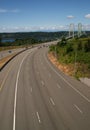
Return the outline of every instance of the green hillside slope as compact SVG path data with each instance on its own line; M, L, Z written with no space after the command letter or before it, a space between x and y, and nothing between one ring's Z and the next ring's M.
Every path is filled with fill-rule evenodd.
M74 74L71 74L78 78L81 77L90 77L90 38L79 38L78 40L78 38L67 40L65 38L61 38L63 39L55 45L50 46L50 52L52 52L54 56L56 56L57 59L60 64L68 65L68 66L72 64L73 66Z

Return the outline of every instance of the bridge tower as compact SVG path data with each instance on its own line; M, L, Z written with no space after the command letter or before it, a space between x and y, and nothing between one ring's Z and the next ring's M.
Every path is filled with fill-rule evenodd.
M69 27L69 37L73 37L74 39L74 34L75 28L73 23L71 23Z
M82 24L80 23L78 23L78 36L79 38L82 34Z

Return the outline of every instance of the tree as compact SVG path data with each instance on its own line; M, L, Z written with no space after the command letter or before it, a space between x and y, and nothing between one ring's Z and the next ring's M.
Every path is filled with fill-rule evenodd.
M77 50L79 50L79 51L83 49L82 41L78 41Z
M2 40L0 36L0 42L1 44L1 40Z
M65 46L67 43L67 41L65 37L62 37L61 41L59 42L58 43L59 46Z
M86 52L90 52L90 40L88 40L84 46L85 53Z
M0 36L0 46L2 46L2 40Z
M68 53L73 51L74 50L73 47L72 43L68 43L66 47L66 54L68 54Z

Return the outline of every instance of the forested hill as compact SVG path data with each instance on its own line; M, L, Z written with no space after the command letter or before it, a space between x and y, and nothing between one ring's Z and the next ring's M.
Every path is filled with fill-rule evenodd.
M60 32L28 32L14 33L0 33L0 37L3 39L4 38L8 38L21 39L31 38L43 41L50 40L55 40L61 37L61 36L65 36L69 33L68 32L62 31Z
M69 33L68 31L61 31L59 32L25 32L11 33L0 33L0 47L5 46L14 46L27 45L25 44L29 45L37 43L39 43L51 41L58 40L62 38L63 37L67 37ZM86 32L87 35L83 37L85 37L90 36L90 31ZM6 42L3 42L4 41Z
M67 31L59 31L57 32L24 32L10 33L0 33L0 38L3 39L7 38L11 39L12 38L16 40L17 39L24 39L31 38L43 41L49 40L47 41L51 40L55 40L61 38L63 35L64 37L68 35L70 33ZM90 31L86 31L86 35L88 36L89 35L90 37Z

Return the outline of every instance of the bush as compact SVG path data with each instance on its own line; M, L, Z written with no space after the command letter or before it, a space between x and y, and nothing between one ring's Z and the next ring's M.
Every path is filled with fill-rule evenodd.
M67 45L66 48L66 54L67 54L73 51L73 47L71 43Z
M66 41L65 37L62 37L61 41L60 41L56 44L61 47L65 46L67 43L67 39Z
M78 43L77 50L82 50L83 49L82 42L80 40Z
M89 52L90 50L90 40L88 40L88 41L84 46L85 52Z

